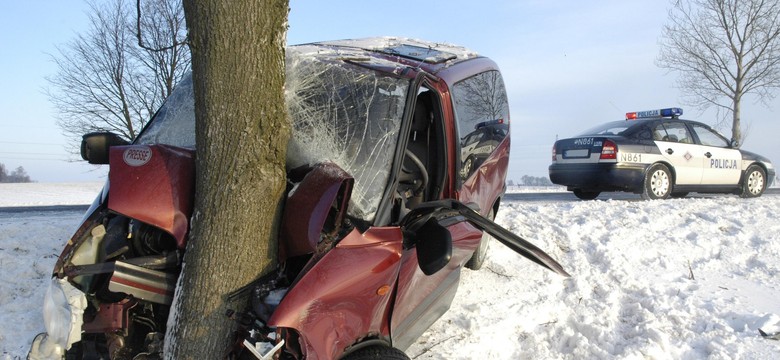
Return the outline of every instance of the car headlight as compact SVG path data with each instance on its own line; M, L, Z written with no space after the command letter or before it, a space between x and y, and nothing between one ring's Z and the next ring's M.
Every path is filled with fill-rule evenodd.
M56 353L63 353L74 343L81 340L81 329L83 322L83 314L87 304L87 301L84 293L74 287L66 279L59 279L55 277L50 284L44 299L43 314L45 326L48 336L47 343L54 347L59 347L54 349Z

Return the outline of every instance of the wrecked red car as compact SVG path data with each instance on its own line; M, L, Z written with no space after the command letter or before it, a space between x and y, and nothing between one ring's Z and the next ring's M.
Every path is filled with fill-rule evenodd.
M289 186L279 234L278 270L259 280L251 290L251 306L224 321L239 319L247 338L230 353L236 358L321 359L406 358L403 351L448 309L456 293L462 268L480 269L492 238L544 267L568 277L562 267L545 252L492 222L503 195L509 152L509 111L503 81L495 62L460 47L399 38L374 38L307 44L287 47L286 100L293 130L287 158ZM81 155L91 163L110 164L109 180L58 259L44 303L46 330L33 341L29 358L106 359L161 359L167 320L185 248L193 205L195 132L192 84L189 76L182 81L138 137L131 144L110 133L85 134ZM491 131L491 144L462 148L476 132L484 132L487 124L501 131Z

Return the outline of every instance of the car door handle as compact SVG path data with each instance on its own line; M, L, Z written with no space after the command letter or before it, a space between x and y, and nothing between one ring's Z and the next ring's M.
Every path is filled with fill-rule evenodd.
M670 155L674 153L674 151L670 148L669 147L666 151L668 155L669 154Z
M707 152L704 154L707 158L711 158L712 156L713 155L709 152Z

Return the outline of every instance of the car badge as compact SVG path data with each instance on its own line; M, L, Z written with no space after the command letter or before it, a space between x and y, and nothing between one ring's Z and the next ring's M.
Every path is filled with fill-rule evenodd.
M686 152L684 156L683 157L687 160L685 161L690 161L693 156L689 153L691 152Z

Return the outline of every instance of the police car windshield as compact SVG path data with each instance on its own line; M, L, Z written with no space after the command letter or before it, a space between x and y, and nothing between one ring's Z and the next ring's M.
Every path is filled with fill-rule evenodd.
M614 121L594 127L583 132L577 135L579 136L598 135L624 135L624 133L636 123L625 121Z

